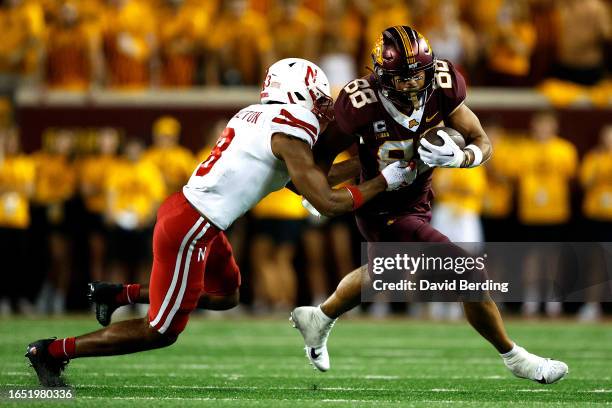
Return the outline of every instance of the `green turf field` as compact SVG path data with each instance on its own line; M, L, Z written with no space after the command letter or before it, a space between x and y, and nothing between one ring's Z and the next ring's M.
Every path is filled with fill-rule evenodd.
M304 358L300 334L284 319L250 320L209 320L195 317L177 343L168 349L120 357L73 360L67 370L67 378L75 388L76 400L64 406L102 407L113 406L137 407L182 406L215 407L327 407L486 406L541 406L544 402L552 406L577 406L612 405L612 325L579 325L569 322L513 322L508 325L515 340L534 352L562 359L570 365L570 375L560 383L547 386L513 378L505 368L496 353L466 324L438 324L397 320L381 321L345 320L338 323L329 342L333 368L327 373L315 372ZM23 355L28 342L42 337L72 335L98 328L92 315L88 318L73 318L38 320L0 320L0 384L12 386L36 385L36 380ZM24 402L13 405L24 408Z

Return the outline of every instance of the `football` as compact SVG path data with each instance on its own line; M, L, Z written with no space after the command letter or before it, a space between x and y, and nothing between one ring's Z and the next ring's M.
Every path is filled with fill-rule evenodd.
M456 130L452 128L448 127L435 127L430 129L429 129L421 135L420 139L424 139L434 145L439 146L443 145L443 139L436 133L440 130L443 130L447 132L453 141L462 149L466 146L465 140L461 134Z

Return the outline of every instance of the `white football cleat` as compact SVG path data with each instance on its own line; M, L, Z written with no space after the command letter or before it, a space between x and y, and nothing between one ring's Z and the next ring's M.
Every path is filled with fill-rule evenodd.
M569 372L567 364L561 361L554 360L547 358L543 358L528 352L524 348L517 346L516 353L511 357L503 359L506 366L514 375L520 378L526 378L544 384L551 384L556 382L563 378Z
M330 332L335 323L335 319L331 319L325 316L318 307L307 306L294 309L291 313L290 320L295 328L299 330L304 339L306 355L313 366L323 372L330 370L330 363L329 356L326 345Z

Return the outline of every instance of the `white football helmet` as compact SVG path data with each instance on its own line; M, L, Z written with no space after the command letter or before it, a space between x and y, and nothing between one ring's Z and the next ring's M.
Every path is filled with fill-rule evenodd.
M287 58L278 61L268 68L260 95L261 103L275 103L298 104L313 112L318 117L333 121L333 101L328 78L321 68L307 60L299 58Z

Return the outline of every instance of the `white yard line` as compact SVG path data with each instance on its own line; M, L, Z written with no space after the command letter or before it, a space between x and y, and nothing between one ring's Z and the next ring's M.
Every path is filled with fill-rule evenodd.
M297 387L246 386L200 385L187 386L185 385L165 385L161 387L172 389L195 390L246 390L250 391L263 390L270 390L311 391L309 386ZM77 384L74 388L90 388L99 389L114 388L137 389L159 389L160 385L141 385L127 384L119 386L115 385L93 384ZM317 391L348 391L387 392L391 390L386 388L341 387L317 387ZM469 392L472 390L466 389L436 388L431 389L425 388L404 390L410 393L417 392L434 392L438 393L449 392ZM509 389L495 390L498 392L543 393L554 392L556 390L545 388L523 389ZM584 393L612 393L612 389L595 389L591 390L580 390L575 392ZM5 384L5 386L19 386L24 384Z
M474 376L418 375L403 375L399 376L391 375L338 375L326 373L321 379L338 379L391 381L436 379L443 380L494 380L499 381L514 380L513 376L502 376L498 375L486 376ZM141 371L135 372L117 371L87 371L72 374L81 377L154 377L158 378L161 376L182 378L201 377L200 373L170 372L160 369L161 372L152 372L144 373ZM209 376L214 378L241 379L245 380L271 378L279 379L312 380L308 374L272 374L250 375L242 373L216 373ZM29 377L33 374L28 370L22 371L6 371L0 372L0 375L23 377ZM612 381L612 377L577 377L572 375L572 380L577 380L590 381L594 380L601 381ZM610 390L603 390L599 392L610 392ZM312 373L317 377L318 373Z

